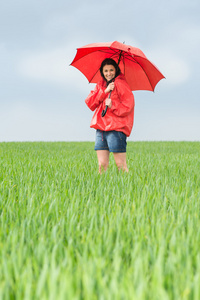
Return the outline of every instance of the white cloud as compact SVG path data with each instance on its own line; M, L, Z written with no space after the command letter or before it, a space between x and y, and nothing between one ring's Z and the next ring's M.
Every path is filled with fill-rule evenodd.
M67 89L72 88L87 91L89 90L87 83L87 80L82 73L73 67L69 66L73 59L76 53L76 48L73 43L68 45L61 46L53 49L47 50L43 50L39 52L28 53L19 61L18 66L18 70L21 75L32 79L49 83L62 86Z
M178 56L175 51L173 53L173 50L164 46L160 45L160 47L157 47L149 51L149 55L148 57L152 63L154 63L161 72L165 77L167 80L167 86L172 85L177 85L181 84L185 82L189 79L191 73L190 66L189 62L184 59L185 58L180 55Z
M181 84L188 80L190 76L190 69L188 64L182 59L172 54L168 53L163 53L158 56L159 67L161 68L164 75L168 81L169 84L174 85ZM166 54L165 56L163 55ZM160 63L159 61L160 59Z
M200 60L199 56L200 44L200 29L199 25L189 24L185 22L185 20L178 19L163 28L162 36L158 36L158 40L153 46L148 53L147 57L157 66L167 79L167 85L179 85L184 83L192 77L196 77L196 66Z

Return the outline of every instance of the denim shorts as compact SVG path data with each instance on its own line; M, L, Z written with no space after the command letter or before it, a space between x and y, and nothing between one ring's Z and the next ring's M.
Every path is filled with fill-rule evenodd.
M123 132L119 131L102 131L97 129L96 133L95 150L107 150L110 152L115 152L117 153L126 152L126 144L127 146L126 138L127 138L125 134Z

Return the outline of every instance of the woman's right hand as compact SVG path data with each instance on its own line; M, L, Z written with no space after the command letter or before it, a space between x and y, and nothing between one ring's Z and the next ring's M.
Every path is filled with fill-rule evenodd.
M110 93L109 92L114 90L115 84L114 86L114 82L111 82L107 87L105 90L106 93Z

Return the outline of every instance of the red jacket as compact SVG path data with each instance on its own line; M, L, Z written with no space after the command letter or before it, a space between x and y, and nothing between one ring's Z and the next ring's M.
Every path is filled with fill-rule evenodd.
M122 131L126 136L130 135L133 125L134 117L134 109L135 103L133 94L128 84L127 83L123 74L120 74L115 80L115 87L111 94L112 107L107 109L107 114L103 117L101 116L102 110L105 109L105 99L108 98L109 94L104 92L106 88L106 83L103 79L97 83L96 87L88 96L85 101L88 107L93 111L95 110L90 126L92 128L98 129L104 131L111 131L113 130L118 131Z

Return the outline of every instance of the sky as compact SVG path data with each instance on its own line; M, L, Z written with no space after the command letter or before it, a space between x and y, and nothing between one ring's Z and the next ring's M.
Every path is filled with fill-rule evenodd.
M19 141L95 141L95 130L90 128L90 124L93 114L85 104L86 98L95 85L89 83L82 73L70 65L76 53L77 48L92 43L118 41L141 49L150 61L154 63L166 78L161 80L157 85L154 92L146 91L134 91L135 103L135 116L133 129L128 141L200 141L200 99L199 95L200 77L199 67L200 63L200 4L199 0L106 0L97 1L93 0L78 1L59 0L61 1L45 0L9 0L1 1L0 8L0 142Z

